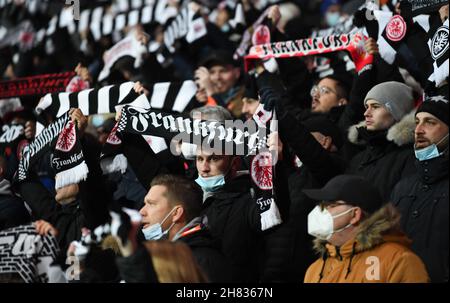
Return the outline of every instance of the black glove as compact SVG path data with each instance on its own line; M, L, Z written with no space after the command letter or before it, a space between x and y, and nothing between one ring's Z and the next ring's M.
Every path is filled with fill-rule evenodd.
M260 100L260 101L264 106L264 110L268 111L272 111L274 109L281 98L280 94L270 87L264 87L259 90Z

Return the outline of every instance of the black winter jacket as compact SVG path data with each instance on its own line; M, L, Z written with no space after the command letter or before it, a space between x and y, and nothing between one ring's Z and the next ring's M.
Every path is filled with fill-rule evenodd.
M248 174L235 178L227 182L221 191L215 193L204 201L204 209L203 214L207 215L208 223L208 227L214 240L220 242L220 247L222 252L227 258L231 265L232 275L233 282L258 282L258 257L260 254L260 235L258 234L261 230L260 216L257 209L257 205L253 199L250 192L251 184Z
M219 251L219 243L215 242L206 226L201 223L202 219L201 217L197 217L179 231L178 236L175 236L173 240L181 241L185 243L190 247L195 258L201 268L208 277L209 281L214 283L219 282L232 282L231 271L230 264L224 255Z
M449 159L448 154L434 159L421 162L416 161L417 173L400 181L397 185L392 194L392 202L399 210L402 216L402 228L412 240L412 250L421 258L425 265L430 276L431 282L448 282L449 278L449 178L448 169Z
M397 183L405 177L415 173L413 147L412 142L414 141L413 132L415 125L413 112L404 117L402 120L392 126L388 131L375 132L368 132L364 126L364 122L360 123L360 127L354 126L349 133L349 138L351 142L357 143L365 145L365 149L353 157L346 172L348 174L358 175L365 178L378 188L385 202L388 202L392 191Z

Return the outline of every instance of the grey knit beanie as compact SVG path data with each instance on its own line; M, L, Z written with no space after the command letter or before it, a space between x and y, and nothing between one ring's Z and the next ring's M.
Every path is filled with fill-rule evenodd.
M372 99L378 102L384 106L391 114L396 121L400 121L402 118L404 116L411 111L414 107L413 91L410 87L403 83L392 81L388 82L385 82L377 85L372 88L365 97L364 104L366 104L368 100Z

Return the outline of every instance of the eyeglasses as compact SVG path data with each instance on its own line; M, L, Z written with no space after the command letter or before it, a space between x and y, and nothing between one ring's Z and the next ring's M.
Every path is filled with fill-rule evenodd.
M321 86L323 87L320 87L316 85L314 85L311 90L310 93L313 98L316 94L323 95L331 93L333 93L337 95L337 93L331 89L327 87Z

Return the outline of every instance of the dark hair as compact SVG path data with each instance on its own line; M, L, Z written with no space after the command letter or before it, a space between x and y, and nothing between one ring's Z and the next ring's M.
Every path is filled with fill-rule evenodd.
M348 100L349 97L349 93L351 88L349 84L335 76L329 75L331 76L326 76L319 80L326 79L330 79L335 81L336 83L336 92L338 97L340 98L344 98Z
M191 220L199 215L201 211L203 192L199 186L194 182L186 178L185 177L167 174L165 174L156 176L152 181L150 186L160 185L165 186L167 191L166 195L171 205L182 204L185 212L187 221L191 221Z

